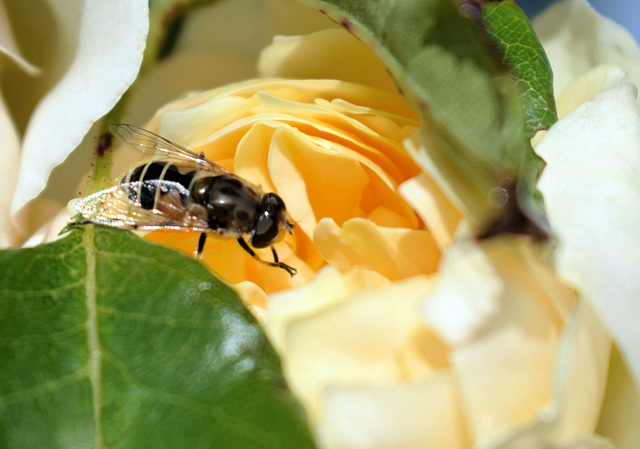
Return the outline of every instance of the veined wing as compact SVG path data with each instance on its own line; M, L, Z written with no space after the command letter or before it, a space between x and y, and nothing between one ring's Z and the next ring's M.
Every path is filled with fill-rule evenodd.
M76 208L85 219L96 224L135 230L166 230L204 232L210 231L205 220L190 213L183 204L181 198L189 194L188 190L178 183L169 181L155 180L122 183L83 198L76 203ZM143 208L139 199L142 189L148 189L153 183L156 193L153 208L149 209Z
M218 174L225 173L229 173L227 170L202 156L195 153L182 146L145 129L129 124L118 124L111 126L112 133L137 150L146 155L174 162L178 165L190 165L198 169L204 169Z

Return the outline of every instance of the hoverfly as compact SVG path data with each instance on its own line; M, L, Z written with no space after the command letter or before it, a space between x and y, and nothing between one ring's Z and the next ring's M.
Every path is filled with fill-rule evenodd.
M241 247L256 260L269 266L282 268L292 276L296 274L296 269L279 261L273 245L287 232L291 235L294 224L289 218L283 200L275 193L263 193L261 188L228 171L204 157L147 130L129 124L119 124L111 127L112 132L131 146L146 155L154 155L155 158L130 170L116 185L83 198L75 206L86 221L73 224L81 225L90 223L133 230L166 230L201 233L196 254L201 257L208 232L224 238L236 238ZM274 260L270 262L260 258L252 248L271 248Z

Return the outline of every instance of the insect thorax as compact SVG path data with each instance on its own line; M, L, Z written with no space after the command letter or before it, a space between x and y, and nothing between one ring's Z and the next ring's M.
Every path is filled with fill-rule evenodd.
M242 233L248 233L252 231L260 211L258 209L262 195L250 184L233 174L223 174L221 175L196 177L190 189L192 201L196 204L202 206L206 209L208 224L212 230L225 229L233 230Z

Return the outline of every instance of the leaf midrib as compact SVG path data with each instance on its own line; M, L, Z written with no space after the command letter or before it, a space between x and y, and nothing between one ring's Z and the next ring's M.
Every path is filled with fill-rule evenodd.
M101 424L102 394L102 350L99 337L97 296L96 261L95 230L93 226L86 226L83 231L83 246L85 250L86 263L85 302L87 313L86 325L88 354L88 374L92 391L94 434L94 448L99 449L104 448L104 442Z

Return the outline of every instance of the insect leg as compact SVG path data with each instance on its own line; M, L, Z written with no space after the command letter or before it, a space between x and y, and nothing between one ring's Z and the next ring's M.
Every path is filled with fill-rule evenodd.
M206 234L207 233L203 232L200 234L196 255L197 259L201 259L202 257L204 247L206 239Z
M297 273L296 269L279 261L278 260L277 255L273 249L274 257L275 261L274 262L270 262L263 260L253 251L242 237L239 237L237 240L241 247L250 255L256 260L261 263L272 267L276 267L281 268L288 272L292 277Z
M276 251L274 247L272 246L271 245L271 250L273 255L274 261L275 263L279 263L279 259Z

